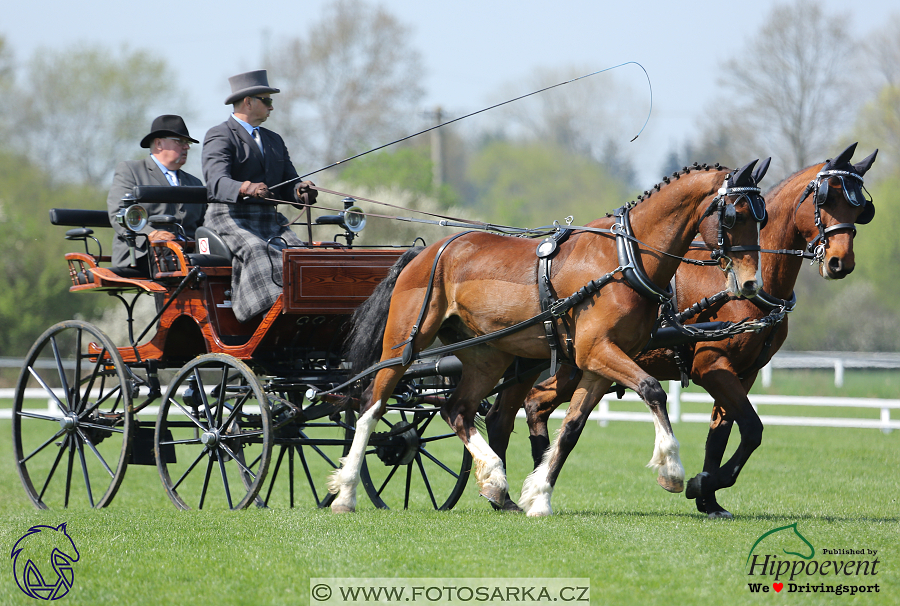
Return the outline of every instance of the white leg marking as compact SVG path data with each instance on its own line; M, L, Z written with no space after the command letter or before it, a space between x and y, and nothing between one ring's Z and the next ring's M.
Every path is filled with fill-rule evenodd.
M662 428L655 416L654 423L656 434L653 456L646 466L657 471L658 475L673 481L683 482L685 474L679 453L679 443L674 436L666 433Z
M476 478L482 493L505 494L508 490L508 485L502 461L494 452L479 433L475 432L469 439L467 447L474 459Z
M544 454L541 463L525 480L519 502L520 507L524 510L529 517L538 517L552 515L552 509L550 504L553 488L548 481L549 465L552 455L558 451L558 446L560 431L558 431L553 444Z
M340 512L355 511L356 503L356 490L364 453L370 436L378 420L375 416L375 411L381 409L380 400L358 419L354 436L348 455L340 459L341 466L334 470L328 480L328 491L337 495L331 506L332 512Z

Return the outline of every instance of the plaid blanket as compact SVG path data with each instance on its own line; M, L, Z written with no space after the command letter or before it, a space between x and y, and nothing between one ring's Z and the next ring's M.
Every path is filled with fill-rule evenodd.
M269 310L283 290L282 273L282 248L302 246L304 242L287 226L288 221L274 206L246 205L233 205L210 203L206 212L205 225L218 233L233 252L232 299L234 313L239 321L244 322L256 315ZM272 238L281 238L268 242Z

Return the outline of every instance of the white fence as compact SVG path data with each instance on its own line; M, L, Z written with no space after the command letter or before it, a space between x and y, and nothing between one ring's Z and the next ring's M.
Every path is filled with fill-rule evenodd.
M756 410L760 406L805 406L874 409L879 411L879 418L761 415L762 422L766 425L816 426L879 429L886 433L894 429L900 429L900 415L891 418L891 411L900 409L900 399L891 399L753 395L749 399ZM668 409L672 423L687 422L709 423L710 413L682 413L682 403L686 402L712 404L712 399L707 393L683 393L679 382L670 380L668 392ZM606 396L601 401L597 410L591 413L590 419L596 421L605 426L609 421L633 421L652 422L652 416L649 411L638 412L614 410L617 400L614 396ZM42 388L26 389L25 398L39 400L46 398L47 407L29 410L34 413L57 417L62 416L56 403ZM159 407L149 406L139 413L143 416L156 416ZM13 389L0 389L0 399L13 399L15 395ZM621 400L627 402L642 402L634 392L627 392ZM0 419L11 419L12 409L0 409ZM557 410L552 415L553 419L565 416L565 410ZM60 390L56 397L64 397ZM524 416L524 411L519 411L519 417Z

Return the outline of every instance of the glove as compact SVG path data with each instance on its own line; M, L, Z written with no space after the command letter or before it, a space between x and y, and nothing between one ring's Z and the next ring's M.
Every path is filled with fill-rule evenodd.
M148 235L148 239L152 241L172 241L176 239L176 234L163 230L154 230Z
M294 191L294 198L297 202L308 205L312 205L316 203L317 191L310 186L316 185L310 181L303 181L298 183Z
M245 181L240 188L240 193L247 197L253 197L262 198L268 196L268 189L265 183L252 183L248 181Z

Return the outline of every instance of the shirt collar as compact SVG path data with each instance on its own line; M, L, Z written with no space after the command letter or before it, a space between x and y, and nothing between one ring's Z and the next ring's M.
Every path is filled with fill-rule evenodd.
M169 169L160 163L158 159L151 153L150 157L157 165L163 173L164 175L170 172L177 175L178 170L173 170Z
M238 118L232 113L232 118L239 124L252 136L254 130L259 127L254 127L248 123Z

